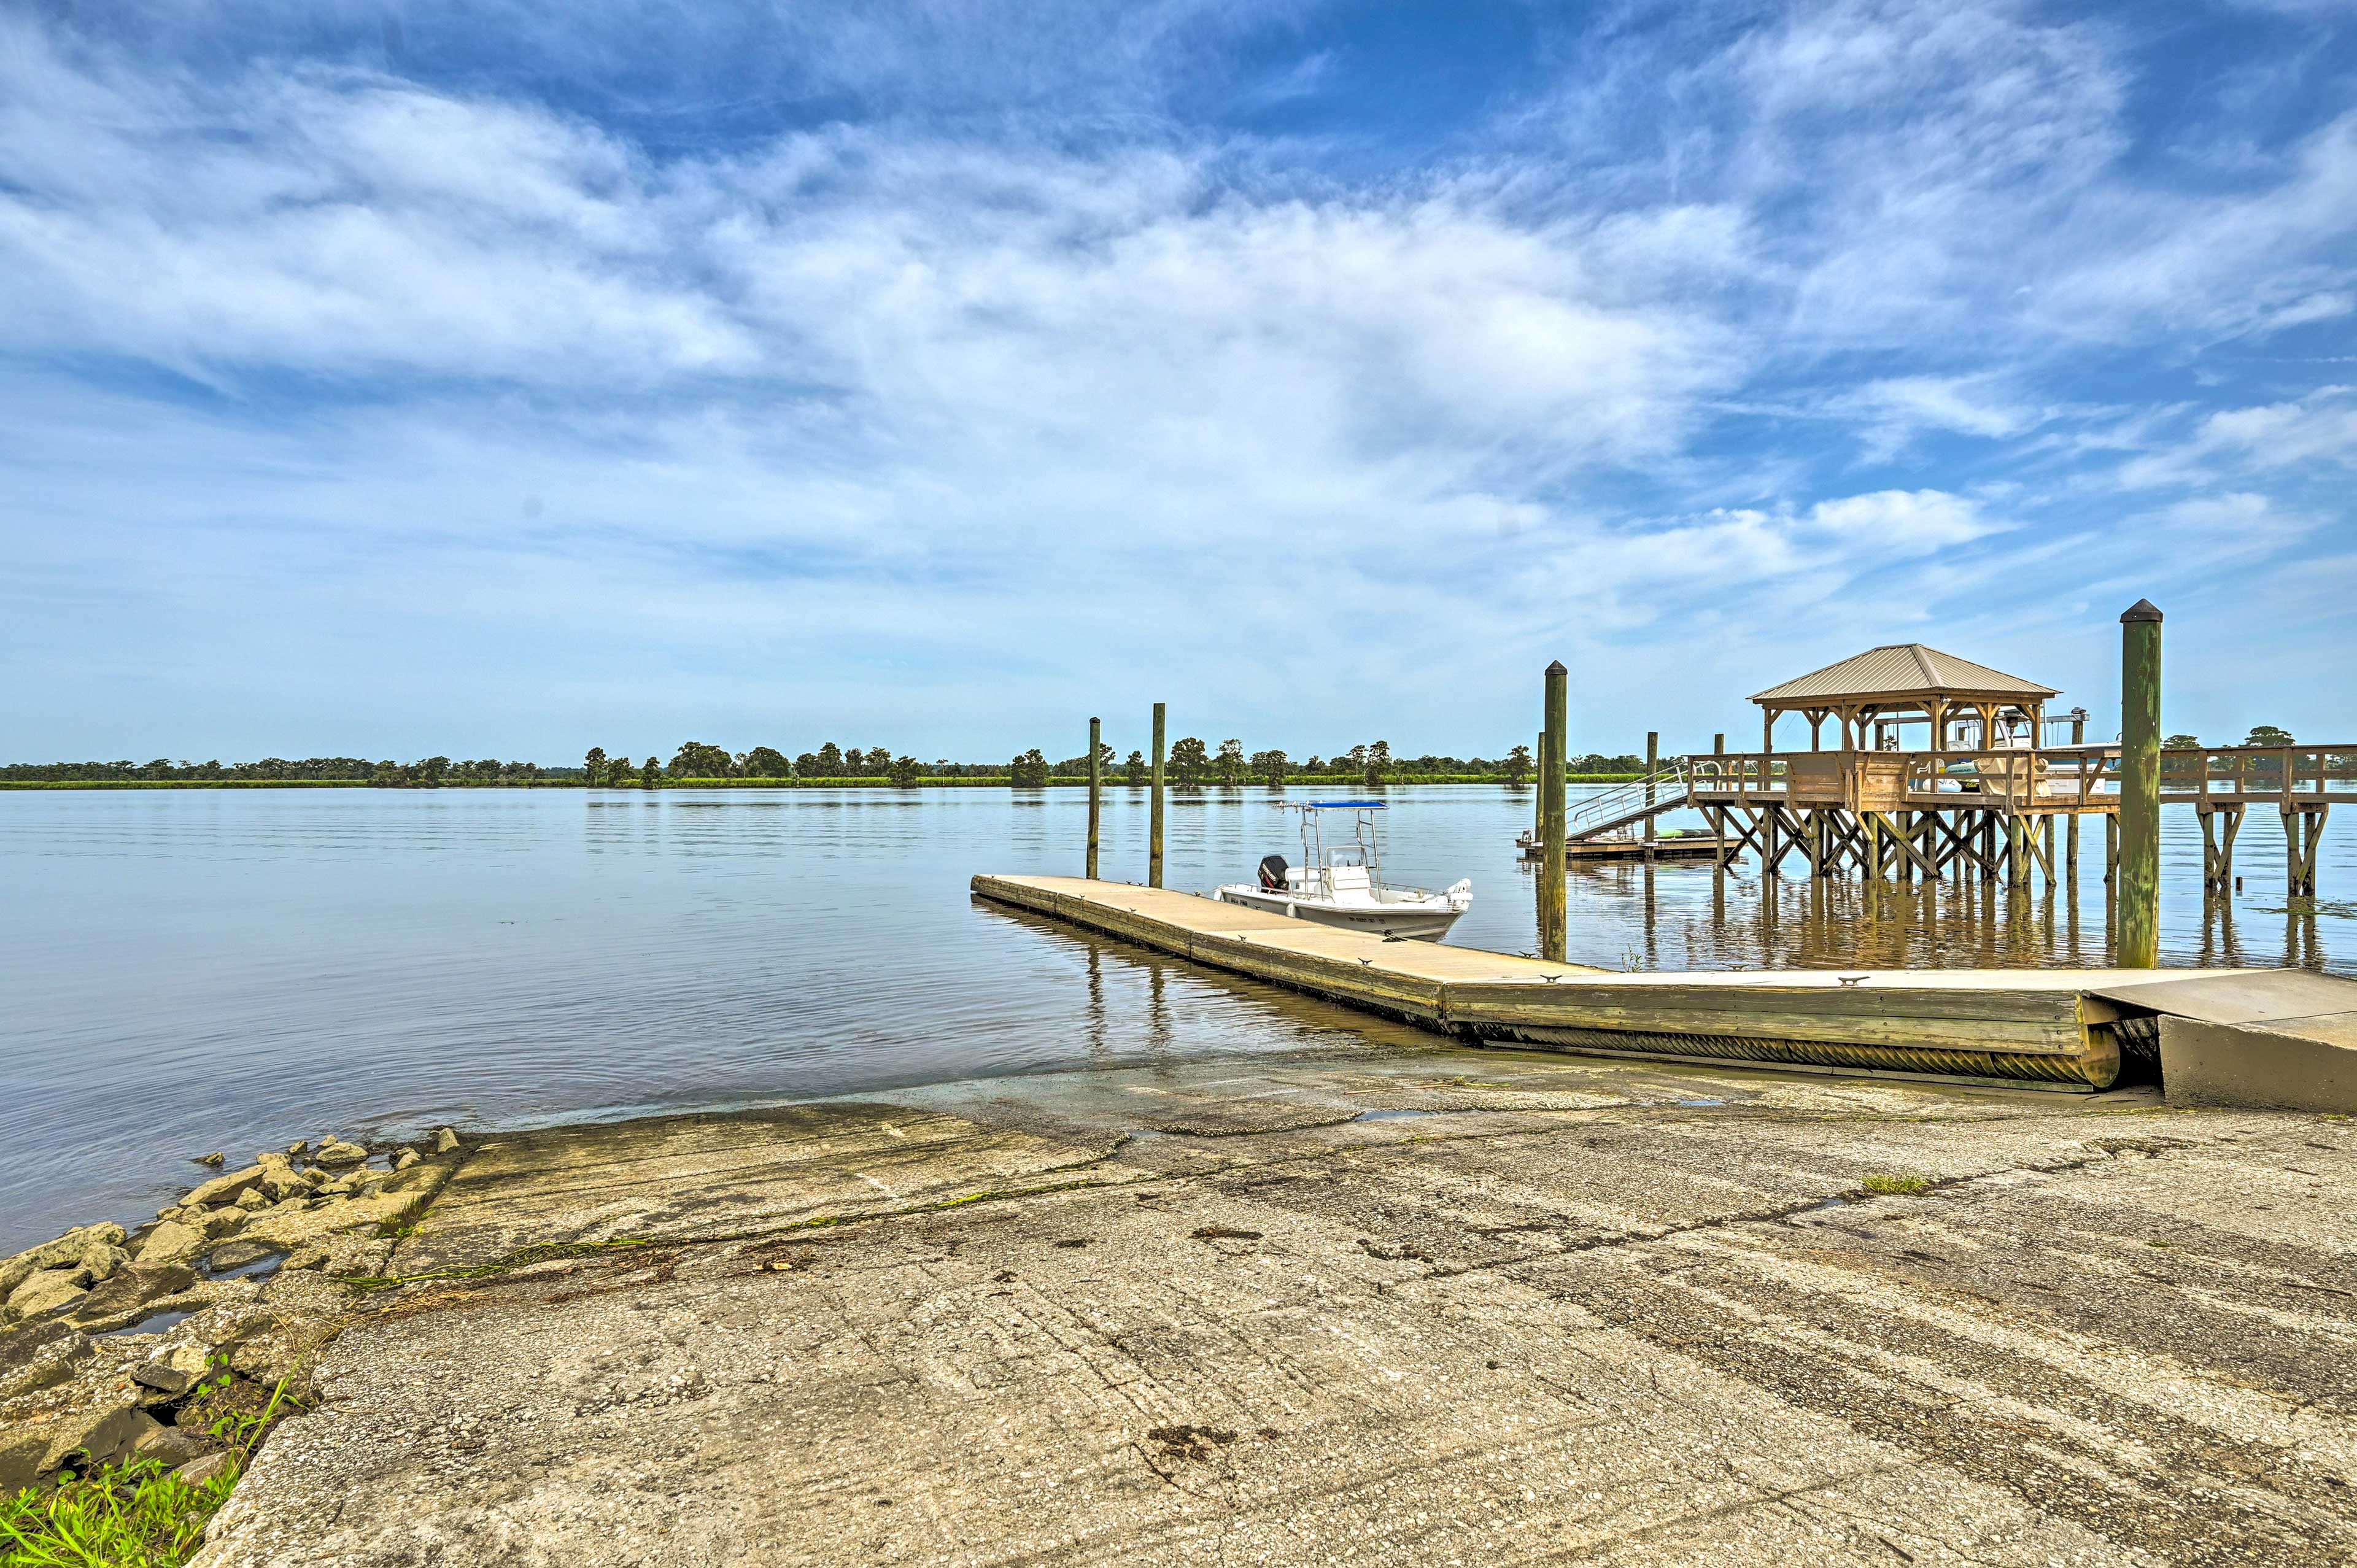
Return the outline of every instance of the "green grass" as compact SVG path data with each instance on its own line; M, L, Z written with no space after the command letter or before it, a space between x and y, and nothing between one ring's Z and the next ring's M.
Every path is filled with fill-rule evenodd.
M1930 1178L1920 1175L1875 1173L1866 1176L1862 1184L1865 1192L1879 1196L1914 1196L1928 1190L1932 1184Z
M228 1371L226 1356L216 1356L207 1376L193 1389L182 1424L191 1413L233 1456L223 1471L200 1485L181 1480L158 1461L142 1458L79 1474L69 1465L51 1489L27 1488L0 1501L0 1568L178 1568L199 1550L207 1524L229 1496L257 1447L278 1420L301 1409L282 1378L264 1401L258 1385L244 1382Z
M26 1490L0 1503L0 1568L178 1568L200 1548L205 1527L232 1489L242 1466L233 1465L200 1486L180 1480L152 1458L65 1477L54 1491Z

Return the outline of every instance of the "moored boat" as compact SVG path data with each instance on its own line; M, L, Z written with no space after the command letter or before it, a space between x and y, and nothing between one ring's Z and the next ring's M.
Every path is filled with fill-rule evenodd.
M1384 801L1348 800L1284 805L1301 813L1302 865L1291 865L1278 854L1263 857L1256 882L1220 886L1211 896L1216 899L1334 927L1400 940L1439 940L1471 906L1471 881L1463 878L1443 892L1389 885L1381 881L1381 849L1375 814L1387 809ZM1351 842L1329 847L1325 844L1322 813L1342 811L1353 812Z

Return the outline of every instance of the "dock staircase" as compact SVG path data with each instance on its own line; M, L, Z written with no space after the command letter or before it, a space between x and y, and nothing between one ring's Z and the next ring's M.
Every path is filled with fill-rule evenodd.
M1654 773L1580 800L1566 811L1565 838L1569 843L1610 836L1658 815L1687 806L1692 793L1692 780L1688 766L1680 759Z

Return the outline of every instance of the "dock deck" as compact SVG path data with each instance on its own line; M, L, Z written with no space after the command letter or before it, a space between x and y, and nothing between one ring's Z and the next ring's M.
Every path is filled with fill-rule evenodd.
M1358 935L1171 890L1074 877L984 875L972 878L977 897L1470 1040L1738 1066L1916 1077L2086 1092L2117 1082L2125 1057L2158 1063L2161 1018L2219 1013L2283 1021L2357 1013L2357 983L2298 971L1997 970L1621 972L1476 950Z

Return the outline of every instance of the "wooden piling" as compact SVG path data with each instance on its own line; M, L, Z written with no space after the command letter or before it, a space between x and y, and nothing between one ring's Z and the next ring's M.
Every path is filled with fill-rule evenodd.
M1102 784L1100 754L1102 727L1100 718L1092 716L1089 723L1088 771L1088 801L1085 875L1089 880L1098 880L1100 864L1101 803Z
M1166 703L1157 701L1152 706L1148 887L1161 887L1164 882Z
M1567 669L1559 660L1546 667L1544 679L1544 713L1546 739L1546 757L1541 782L1543 818L1543 896L1540 938L1542 958L1564 961L1567 940L1567 881L1566 839L1566 765L1567 736Z
M1659 732L1648 732L1645 764L1645 803L1649 811L1657 803L1657 787L1652 779L1659 767ZM1642 832L1645 859L1653 859L1657 835L1656 818L1650 814L1644 819Z
M2122 787L2119 811L2118 914L2115 930L2115 962L2123 968L2152 968L2158 965L2158 897L2159 839L2159 767L2162 612L2146 599L2123 613L2122 746Z
M2066 880L2075 887L2078 875L2080 833L2080 812L2072 811L2069 816L2065 831L2065 854ZM2072 722L2072 743L2074 746L2083 745L2085 725L2084 718L2074 718ZM2083 754L2079 765L2083 769L2088 765Z

